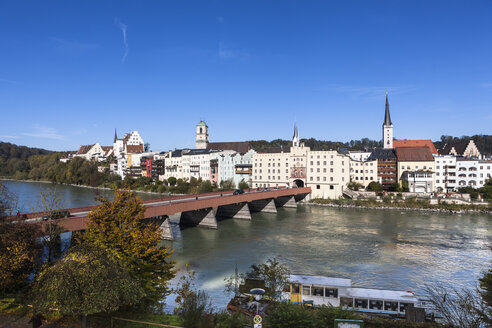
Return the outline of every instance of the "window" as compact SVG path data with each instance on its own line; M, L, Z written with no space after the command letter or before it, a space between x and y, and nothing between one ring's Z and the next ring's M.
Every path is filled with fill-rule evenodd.
M334 188L334 186L332 185L330 185L330 190L333 190Z
M333 181L333 177L330 177L330 181Z
M292 284L292 293L297 294L299 294L299 284Z
M355 308L361 308L366 309L368 306L368 300L366 299L355 299Z
M312 295L315 296L321 296L322 298L323 294L323 287L321 287L313 286L312 289Z
M333 161L330 161L330 165L333 165Z
M311 286L304 285L302 286L303 294L304 295L310 296L311 294Z
M316 189L320 189L320 185L316 185Z
M338 289L334 288L325 288L325 297L332 297L337 298L338 296Z
M398 309L398 302L393 302L385 301L384 304L384 309L387 311L395 311L395 313Z
M370 300L369 303L369 309L373 309L382 310L383 308L383 301L375 300Z

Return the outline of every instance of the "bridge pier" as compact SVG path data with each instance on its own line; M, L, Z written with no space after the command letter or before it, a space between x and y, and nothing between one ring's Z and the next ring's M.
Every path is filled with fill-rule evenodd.
M209 207L211 208L206 208L197 210L182 212L180 219L180 225L185 226L196 226L217 229L217 222L215 214L218 208L213 208Z
M274 199L276 207L295 208L297 208L297 204L295 200L294 196L282 196Z
M273 198L267 198L269 199L264 199L256 200L249 202L248 205L250 212L256 212L273 213L277 213L276 207L275 206L275 202Z
M298 194L294 195L295 201L298 202L302 200L307 196L310 194L308 193L304 193L302 194ZM309 199L310 198L306 199L309 200Z
M174 240L174 238L172 230L170 224L169 217L166 215L162 215L164 216L160 216L143 219L143 221L147 224L154 224L160 232L161 236L162 239L167 240Z
M251 220L251 214L249 210L248 205L247 203L236 203L234 204L219 206L217 210L216 217L219 218L231 218L247 220Z

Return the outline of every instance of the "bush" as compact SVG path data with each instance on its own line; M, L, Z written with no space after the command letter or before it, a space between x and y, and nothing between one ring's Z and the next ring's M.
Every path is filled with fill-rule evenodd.
M358 319L359 317L355 312L343 309L338 307L328 306L322 306L315 310L315 315L316 321L314 327L319 328L330 328L334 327L334 319Z
M244 181L244 179L240 181L238 185L238 188L241 189L248 189L249 187L248 183Z
M363 185L357 182L352 181L346 186L350 189L354 191L357 191L363 187Z
M215 328L242 328L248 323L250 323L250 320L246 320L241 314L236 312L231 314L226 311L223 311L216 313L214 317L214 322Z
M366 189L369 191L382 191L382 187L380 183L373 181L371 182L370 182Z
M268 325L268 327L283 328L301 327L306 328L316 328L313 311L299 304L292 303L288 302L282 302L277 304L270 314L266 318L266 322Z

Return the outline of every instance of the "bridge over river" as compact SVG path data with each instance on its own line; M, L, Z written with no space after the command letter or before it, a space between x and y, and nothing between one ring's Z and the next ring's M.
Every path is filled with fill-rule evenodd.
M169 220L170 215L181 213L179 224L183 226L196 226L217 229L217 220L228 218L251 220L251 212L258 212L277 213L276 207L297 207L297 203L311 193L311 187L287 188L261 191L254 189L245 190L244 194L234 195L232 191L177 196L144 200L145 209L144 220L158 225L164 239L174 240ZM96 207L95 205L86 207L68 208L70 216L56 220L57 224L65 231L76 231L85 230L88 220L88 213ZM23 215L24 221L31 223L37 223L44 226L49 223L42 218L49 212L37 212ZM12 219L18 218L12 215Z

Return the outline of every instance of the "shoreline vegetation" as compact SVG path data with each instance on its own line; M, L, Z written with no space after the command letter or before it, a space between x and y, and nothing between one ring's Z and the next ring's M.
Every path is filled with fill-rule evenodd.
M316 206L343 209L343 208L352 209L390 210L416 211L455 214L462 214L466 213L473 214L492 214L492 204L484 205L470 205L448 204L443 203L435 205L430 204L428 200L418 200L414 199L398 200L391 202L385 201L379 202L373 199L365 200L337 199L323 199L318 198L307 201L303 201L302 204ZM50 184L57 184L75 187L104 190L114 190L113 188L107 187L98 187L74 184L60 183L44 180L30 180L15 179L7 177L0 177L0 181L35 182ZM141 190L137 188L129 189L137 193L142 193L160 195L183 195L180 193L149 191Z
M384 201L380 202L373 200L329 199L322 199L316 198L304 203L308 205L335 208L367 209L376 210L398 210L409 211L432 212L454 214L492 214L492 204L484 205L471 205L449 204L442 203L433 205L427 200L418 200L412 199L393 201Z

